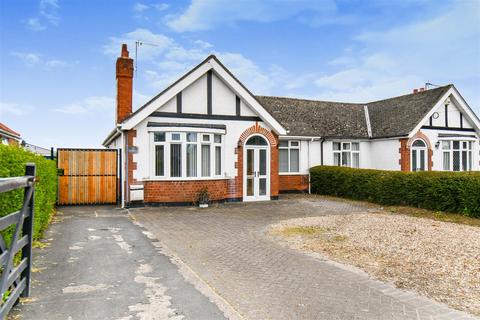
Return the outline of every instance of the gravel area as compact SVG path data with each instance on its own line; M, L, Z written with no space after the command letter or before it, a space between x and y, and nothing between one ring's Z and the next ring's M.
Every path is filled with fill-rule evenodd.
M379 213L366 213L362 214L337 215L291 219L271 226L269 231L281 243L300 250L319 253L335 261L359 267L372 276L380 280L392 283L398 287L412 290L458 309L480 316L480 228L471 226L436 221L429 219Z

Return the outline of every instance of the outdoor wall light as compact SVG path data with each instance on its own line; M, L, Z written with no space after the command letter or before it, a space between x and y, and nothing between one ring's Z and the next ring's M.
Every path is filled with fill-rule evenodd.
M435 148L438 149L439 149L440 143L440 141L437 141L435 144Z

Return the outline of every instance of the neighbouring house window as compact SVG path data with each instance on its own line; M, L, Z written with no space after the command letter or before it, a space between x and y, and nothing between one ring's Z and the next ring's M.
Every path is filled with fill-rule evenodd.
M178 132L174 133L162 132L153 132L153 167L152 174L156 177L189 178L206 177L204 178L221 176L223 168L222 158L223 156L222 135L218 134L211 134L192 132Z
M359 142L333 142L333 149L334 165L339 166L358 168L360 167L360 147Z
M468 171L472 170L473 156L473 141L468 141L445 140L441 141L443 159L443 171Z
M279 146L279 173L298 173L300 168L299 169L300 155L300 141L280 141Z

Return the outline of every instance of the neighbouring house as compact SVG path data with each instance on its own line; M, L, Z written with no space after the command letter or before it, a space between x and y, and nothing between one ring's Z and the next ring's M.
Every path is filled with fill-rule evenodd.
M9 128L9 127L2 123L0 123L0 142L5 145L20 145L18 144L22 141L20 133L17 132Z
M480 170L480 121L453 85L448 85L429 90L419 89L410 94L383 100L365 103L345 103L253 95L214 55L210 56L136 111L132 112L133 61L130 57L125 44L116 64L117 92L116 127L103 142L104 147L118 149L121 155L120 173L122 189L122 204L127 205L137 201L146 204L179 203L192 203L201 189L207 187L212 201L243 201L276 199L281 192L309 191L309 168L318 164L407 171L435 170L456 171Z

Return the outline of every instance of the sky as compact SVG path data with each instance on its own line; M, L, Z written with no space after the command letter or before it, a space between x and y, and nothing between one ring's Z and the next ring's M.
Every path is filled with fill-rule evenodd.
M119 0L0 0L0 122L19 132L27 142L44 147L101 147L101 143L114 126L115 96L115 62L120 52L121 43L127 43L131 56L135 55L135 40L145 42L138 50L136 74L134 80L134 110L147 101L213 52L254 94L298 97L332 101L365 102L406 94L428 82L438 85L454 84L475 112L480 115L480 0L449 1L445 0L326 0L318 1L298 0L266 1L250 0L133 1Z

